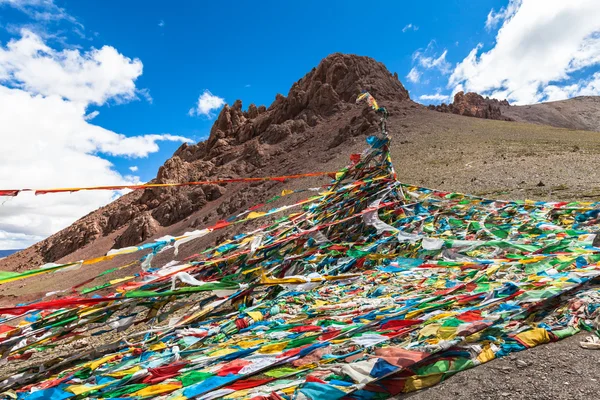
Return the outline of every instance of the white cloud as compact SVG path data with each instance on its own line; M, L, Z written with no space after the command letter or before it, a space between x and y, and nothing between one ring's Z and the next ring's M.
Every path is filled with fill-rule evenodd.
M475 47L463 61L457 65L449 80L449 87L460 85L467 91L472 91L498 98L507 98L511 103L522 104L529 104L551 99L585 94L596 95L600 93L594 79L584 79L578 82L573 82L572 74L588 67L600 65L600 2L596 0L526 0L518 1L512 0L504 11L492 15L488 20L496 18L498 14L502 24L497 34L495 46L488 51L481 53L482 45Z
M130 170L133 172L137 172L138 170L138 166L133 166L129 167L129 171Z
M0 48L0 126L2 130L2 141L0 147L0 188L7 189L90 186L88 185L116 185L138 183L139 177L120 175L102 154L134 158L143 157L159 150L158 141L188 141L183 137L167 134L156 134L128 137L92 124L91 119L97 115L97 111L87 112L88 104L102 104L112 100L121 102L133 99L132 93L136 93L135 80L142 67L140 60L130 60L111 48L109 55L113 62L99 62L94 58L98 51L64 53L50 49L39 37L27 32L22 39ZM0 248L24 247L69 225L76 219L114 199L116 193L105 191L37 196L25 192L14 198L0 198ZM61 78L68 75L73 76L75 82L67 82ZM59 79L50 79L46 72ZM78 87L83 93L75 93ZM42 48L43 54L35 50Z
M104 46L100 49L94 49L82 54L77 50L67 50L57 51L47 46L41 37L27 30L23 30L21 39L9 41L5 48L0 48L0 82L21 88L31 93L46 96L56 95L72 101L84 104L104 104L109 98L119 102L126 102L135 99L140 91L136 89L135 80L142 74L143 66L139 59L132 60L120 54L114 47Z
M453 97L459 92L464 92L465 90L462 84L459 84L455 86L451 93L451 98L455 98Z
M74 17L68 14L65 9L58 6L54 3L54 0L0 0L0 6L9 6L17 9L24 13L29 17L37 21L43 22L63 20L66 20L77 25L83 29L83 25L77 21Z
M160 26L161 28L165 26L165 22L162 20L160 20L158 24L159 28Z
M41 236L33 236L25 234L18 234L12 233L10 234L6 232L0 230L0 250L18 249L22 249L28 247L33 239L38 241L44 238Z
M577 96L596 96L600 94L600 72L596 72L591 78L582 80L574 84L561 86L553 85L549 85L544 88L543 93L545 97L544 101L557 101L566 99Z
M416 67L413 67L407 75L407 79L412 82L415 83L419 82L421 74Z
M125 135L117 134L110 131L105 131L111 133L102 135L96 133L92 139L95 147L95 151L115 156L140 157L146 157L149 153L153 153L159 151L158 141L189 142L193 142L185 137L168 134L149 134L141 136L126 137Z
M199 97L197 104L194 108L190 109L188 113L191 116L198 116L203 115L210 118L214 117L213 110L217 110L225 104L225 100L223 98L213 95L209 90L205 90Z
M499 23L505 20L512 18L519 8L521 4L522 0L509 0L509 3L507 7L502 7L497 13L493 8L490 12L487 17L485 25L486 29L489 31L496 27Z
M6 31L12 34L18 34L21 29L25 28L30 31L35 33L46 40L50 39L66 47L75 48L80 46L69 45L65 35L68 30L62 29L58 30L54 28L65 21L71 24L70 31L82 39L93 40L93 38L86 35L84 25L71 15L63 8L56 5L54 0L0 0L0 9L3 7L12 7L22 12L29 18L29 22L7 23L2 26Z
M441 72L446 73L449 71L449 63L445 59L448 50L444 50L444 52L440 56L436 58L432 57L428 57L421 55L418 56L418 60L419 64L425 68L429 69L436 68L440 70Z
M402 31L403 33L407 31L412 29L412 30L416 31L420 28L418 26L414 25L411 23L410 23L403 27Z
M435 41L431 41L425 49L420 49L416 51L413 55L413 61L425 69L436 69L445 74L450 73L450 63L446 59L447 52L446 48L439 56L436 50L436 45Z
M430 95L422 95L418 98L421 100L439 102L441 102L449 99L449 96L438 93Z

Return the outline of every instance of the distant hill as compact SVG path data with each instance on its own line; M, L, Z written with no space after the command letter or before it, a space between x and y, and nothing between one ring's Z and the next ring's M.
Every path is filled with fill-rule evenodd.
M600 96L581 96L565 100L519 106L509 105L508 101L486 98L474 92L464 93L459 91L454 97L454 102L447 104L443 103L439 105L429 105L428 109L444 113L451 113L466 116L507 121L523 122L575 130L600 131Z
M22 249L13 249L11 250L0 250L0 258L3 258L15 253L21 250Z
M596 96L581 96L565 100L520 106L511 106L501 105L500 110L502 115L515 121L532 123L552 126L561 128L596 131L600 131L600 97Z

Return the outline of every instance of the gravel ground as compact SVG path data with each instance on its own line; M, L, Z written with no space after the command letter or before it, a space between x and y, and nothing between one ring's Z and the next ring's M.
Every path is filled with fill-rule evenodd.
M456 374L435 387L393 398L395 399L430 400L464 399L481 400L510 399L596 399L600 397L600 352L581 348L578 343L584 340L586 335L583 333L558 342L543 345L499 359L491 361L481 366Z

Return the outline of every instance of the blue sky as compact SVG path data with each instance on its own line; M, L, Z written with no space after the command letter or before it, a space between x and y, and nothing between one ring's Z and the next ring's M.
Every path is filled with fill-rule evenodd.
M458 90L474 91L521 105L600 93L600 3L596 0L453 0L430 2L386 1L276 1L219 3L192 1L0 0L0 189L123 184L150 180L183 141L196 142L206 138L221 104L241 99L246 108L250 103L270 105L277 93L287 94L289 87L329 54L339 52L371 56L398 74L414 100L426 104L448 102ZM77 218L114 198L113 194L84 193L62 196L14 199L0 207L0 249L31 244L71 223ZM199 108L199 96L210 90L205 109Z

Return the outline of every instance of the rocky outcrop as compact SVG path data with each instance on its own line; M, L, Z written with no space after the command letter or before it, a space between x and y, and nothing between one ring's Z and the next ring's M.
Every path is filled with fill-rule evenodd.
M500 101L496 99L485 98L478 94L473 92L464 93L463 90L455 94L453 103L447 105L443 103L440 105L430 105L429 109L440 112L449 113L486 119L503 120L511 121L511 118L503 115L501 107L510 106L507 100Z
M350 137L354 137L362 135L373 134L379 130L379 118L374 114L368 111L370 110L365 107L360 117L354 117L344 126L340 128L329 145L329 149L339 146Z
M260 143L276 144L295 134L299 134L340 110L344 103L353 103L361 92L366 90L381 100L392 100L401 101L409 99L409 94L398 79L397 74L393 75L380 63L370 58L336 53L326 58L315 68L304 77L293 84L287 96L277 94L275 100L268 109L263 106L259 107L251 104L246 112L242 110L242 102L238 100L231 106L224 106L211 130L210 135L204 146L192 149L190 145L184 144L175 154L182 152L194 154L194 158L213 158L222 156L232 150L233 146L239 145L258 137ZM193 161L187 156L186 161ZM220 161L228 160L227 156Z
M122 247L133 246L146 240L153 236L158 230L160 226L157 220L155 220L149 213L144 213L141 215L135 217L123 233L115 239L115 247L119 248Z
M102 234L103 228L106 222L104 218L93 219L93 220L86 221L78 220L75 224L68 228L68 235L64 234L60 234L45 240L38 244L40 251L43 255L44 262L50 262L62 257L92 242Z
M160 168L153 183L173 183L250 176L256 171L268 165L274 156L285 156L297 146L307 140L307 132L328 132L329 128L319 129L341 111L347 110L361 92L367 90L381 101L409 101L409 95L396 74L391 74L384 65L371 58L337 53L329 56L302 78L293 84L287 95L277 94L271 106L250 104L247 110L243 109L242 101L238 100L222 108L210 131L207 140L196 144L184 144ZM224 185L211 184L177 188L154 188L131 193L81 219L71 226L24 251L21 257L30 263L55 261L103 237L114 237L114 247L132 246L149 239L160 230L182 221L208 204L222 197L227 191ZM338 132L330 147L334 147L348 137L374 132L378 121L373 112L364 107L366 111L355 116L347 126L333 130ZM215 210L215 215L224 216L240 208L262 192L261 188L252 188L241 195L225 199ZM332 141L327 136L324 141Z

